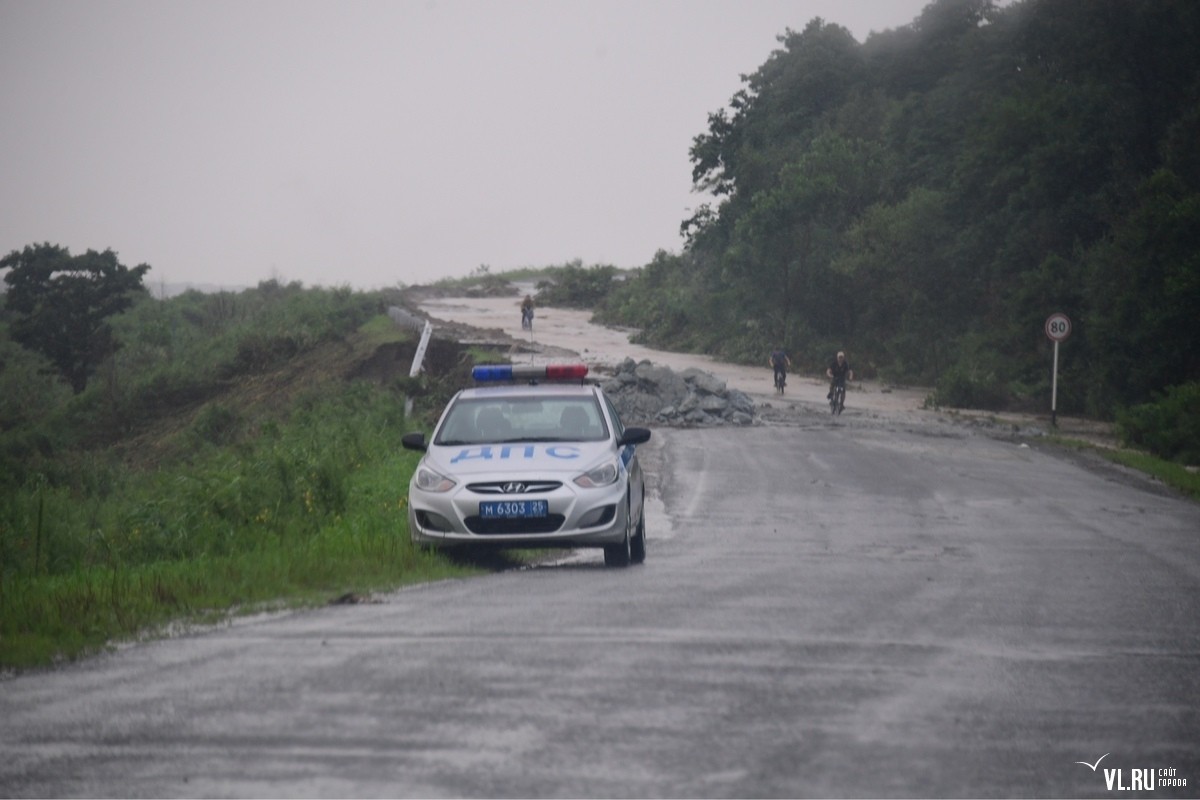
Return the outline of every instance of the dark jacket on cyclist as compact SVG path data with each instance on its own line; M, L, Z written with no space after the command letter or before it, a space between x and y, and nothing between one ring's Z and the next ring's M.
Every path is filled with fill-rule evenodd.
M845 358L843 353L840 361L836 358L830 362L827 372L827 376L833 380L839 382L845 381L848 375L852 381L852 369L849 362Z
M783 349L778 349L771 352L769 359L769 363L776 373L786 373L786 369L790 366L790 360Z
M844 384L847 379L853 380L853 371L844 353L839 351L836 356L831 362L827 370L827 377L831 378L830 390L827 397L831 397L834 386L838 384Z

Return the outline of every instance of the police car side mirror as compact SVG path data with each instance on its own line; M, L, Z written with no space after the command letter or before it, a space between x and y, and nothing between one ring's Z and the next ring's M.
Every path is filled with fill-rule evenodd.
M651 437L651 430L644 428L630 427L625 429L623 434L618 442L618 446L623 446L633 444L640 444L648 441Z
M427 450L427 446L424 433L418 432L404 435L401 440L402 446L406 449L419 451L423 452Z

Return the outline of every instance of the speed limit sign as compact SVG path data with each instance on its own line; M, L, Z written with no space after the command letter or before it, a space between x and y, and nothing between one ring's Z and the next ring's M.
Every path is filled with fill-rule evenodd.
M1071 321L1064 313L1054 313L1047 318L1044 328L1048 338L1057 343L1067 339L1071 331Z
M1070 336L1071 329L1071 321L1064 313L1053 313L1046 319L1044 329L1048 338L1053 341L1053 361L1051 403L1051 424L1056 426L1057 406L1057 383L1059 344Z

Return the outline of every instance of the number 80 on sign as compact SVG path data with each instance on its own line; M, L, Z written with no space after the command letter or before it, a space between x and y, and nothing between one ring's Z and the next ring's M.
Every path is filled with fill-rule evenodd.
M1060 313L1056 313L1049 316L1045 323L1044 329L1048 338L1055 342L1061 342L1069 337L1071 330L1071 320L1064 314Z

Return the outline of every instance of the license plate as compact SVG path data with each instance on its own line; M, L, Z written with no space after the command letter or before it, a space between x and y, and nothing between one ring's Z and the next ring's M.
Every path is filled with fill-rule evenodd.
M548 516L548 502L544 500L524 500L520 501L498 501L480 502L479 507L479 516L485 519L538 518Z

